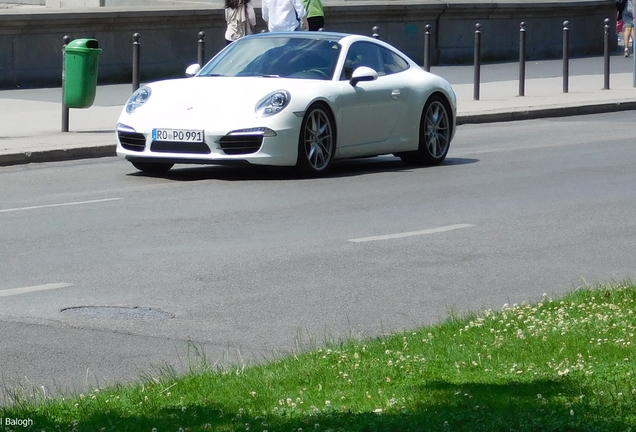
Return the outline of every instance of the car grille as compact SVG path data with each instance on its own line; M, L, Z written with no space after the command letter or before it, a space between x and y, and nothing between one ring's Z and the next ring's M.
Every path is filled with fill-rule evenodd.
M118 131L118 136L122 147L127 150L136 151L140 152L144 150L146 142L146 138L143 134L134 132Z
M231 155L249 154L257 152L261 147L263 140L263 135L234 135L232 136L224 136L218 141L221 148L226 154Z
M183 142L161 141L153 141L151 145L151 151L156 152L178 153L195 154L207 154L211 153L210 148L203 142L199 143Z

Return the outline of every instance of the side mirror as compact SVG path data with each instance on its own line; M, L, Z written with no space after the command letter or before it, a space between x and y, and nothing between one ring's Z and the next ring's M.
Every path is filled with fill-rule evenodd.
M198 64L193 64L189 66L188 66L185 72L186 76L188 77L192 77L196 75L201 69L200 65Z
M377 80L378 76L377 72L373 69L369 67L364 66L360 66L353 71L350 81L349 81L351 85L355 87L358 82L367 81L372 81Z

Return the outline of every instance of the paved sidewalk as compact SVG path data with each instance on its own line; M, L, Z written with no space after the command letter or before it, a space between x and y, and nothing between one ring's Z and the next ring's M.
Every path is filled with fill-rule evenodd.
M474 100L474 66L446 66L432 67L431 72L441 75L450 81L458 96L458 124L506 121L630 110L636 110L636 89L633 85L634 59L615 55L611 59L610 89L604 91L603 58L572 59L570 65L569 92L563 94L562 61L557 60L526 63L525 96L519 97L518 63L484 64L481 69L480 100ZM62 114L61 102L62 96L61 88L10 90L0 91L0 166L28 163L110 156L115 154L115 126L122 108L132 91L132 84L98 86L95 104L89 109L70 109L70 132L61 132Z

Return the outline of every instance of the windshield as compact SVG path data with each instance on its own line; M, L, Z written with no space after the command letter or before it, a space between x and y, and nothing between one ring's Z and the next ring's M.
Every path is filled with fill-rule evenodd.
M315 79L327 80L333 77L334 71L341 49L340 43L332 40L316 38L304 38L285 36L278 37L246 37L233 42L229 47L214 58L201 70L198 76L258 76Z

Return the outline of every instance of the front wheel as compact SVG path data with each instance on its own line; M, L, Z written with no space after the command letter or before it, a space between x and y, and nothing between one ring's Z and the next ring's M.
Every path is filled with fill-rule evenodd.
M139 170L146 173L153 174L162 174L167 172L173 167L174 163L164 162L131 162L134 167Z
M334 122L330 112L323 104L318 103L311 106L307 111L302 121L299 138L298 148L297 167L302 175L315 177L326 174L328 171L334 156L336 147Z
M417 151L405 153L399 155L405 163L413 165L437 165L444 161L448 152L452 135L451 116L447 101L442 97L438 95L432 95L426 103L421 118L419 134L419 146Z

